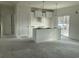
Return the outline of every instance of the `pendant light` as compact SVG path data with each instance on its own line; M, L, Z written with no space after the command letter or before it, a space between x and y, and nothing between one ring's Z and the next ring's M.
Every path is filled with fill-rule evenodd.
M46 18L46 14L45 5L45 1L43 1L43 5L42 12L42 17L44 17L44 13Z

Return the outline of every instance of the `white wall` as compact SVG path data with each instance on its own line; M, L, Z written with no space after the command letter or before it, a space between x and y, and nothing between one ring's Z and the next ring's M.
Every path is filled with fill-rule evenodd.
M57 17L54 11L51 21L50 19L50 27L52 28L57 27Z
M15 17L15 33L17 37L25 36L29 37L29 33L30 29L29 31L30 21L29 23L30 19L30 8L25 5L24 4L20 2L21 3L19 3L16 5L15 14L16 12Z
M79 40L79 14L74 13L77 11L75 10L79 10L79 6L77 5L78 6L73 6L60 9L58 9L58 16L67 16L65 15L70 16L70 22L69 35L70 38Z

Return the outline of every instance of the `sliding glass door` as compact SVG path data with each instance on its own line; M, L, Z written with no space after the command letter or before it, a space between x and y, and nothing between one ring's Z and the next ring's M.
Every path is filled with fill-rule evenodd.
M62 16L58 17L58 25L61 29L61 35L66 36L68 37L69 35L69 22L70 16Z

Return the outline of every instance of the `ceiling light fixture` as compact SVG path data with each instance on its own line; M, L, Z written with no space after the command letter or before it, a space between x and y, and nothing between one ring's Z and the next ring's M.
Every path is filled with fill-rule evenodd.
M44 13L46 17L46 14L45 5L45 1L43 1L43 5L42 12L42 17L44 17Z

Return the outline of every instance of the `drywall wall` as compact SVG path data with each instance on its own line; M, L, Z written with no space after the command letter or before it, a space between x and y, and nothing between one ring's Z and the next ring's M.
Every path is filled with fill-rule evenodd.
M18 38L20 38L24 36L25 36L29 37L29 33L30 29L29 31L30 21L29 23L30 19L30 15L29 11L30 13L30 8L25 5L24 4L20 2L20 3L17 4L15 10L15 14L16 12L15 17L15 33Z
M77 6L65 7L67 8L58 9L57 12L58 16L70 16L70 24L69 33L69 37L73 39L79 40L79 25L78 27L79 23L79 14L76 14L76 10L79 10L79 5L75 5Z

